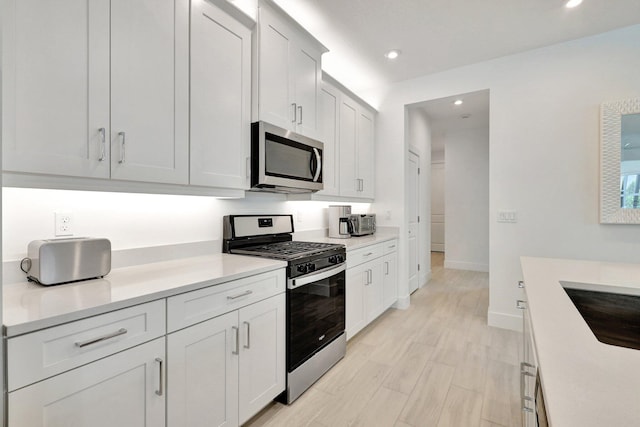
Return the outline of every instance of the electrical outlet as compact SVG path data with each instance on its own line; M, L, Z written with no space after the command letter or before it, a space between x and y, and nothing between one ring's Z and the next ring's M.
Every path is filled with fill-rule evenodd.
M73 236L73 225L72 216L71 212L65 211L56 211L55 214L55 236Z

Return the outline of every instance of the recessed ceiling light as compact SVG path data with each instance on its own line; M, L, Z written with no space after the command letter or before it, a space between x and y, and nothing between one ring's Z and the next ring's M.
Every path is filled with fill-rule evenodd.
M460 99L458 99L454 101L454 105L458 106L459 105L463 104L463 101Z
M391 50L386 53L385 52L385 57L388 59L392 60L397 58L400 54L400 51L396 49L392 50Z
M565 6L568 8L572 8L576 7L581 4L583 0L568 0Z

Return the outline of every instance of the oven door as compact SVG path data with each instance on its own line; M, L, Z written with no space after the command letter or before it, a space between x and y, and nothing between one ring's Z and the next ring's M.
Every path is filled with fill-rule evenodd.
M287 294L287 370L291 372L345 331L345 263L337 267L310 274L293 279L289 279Z

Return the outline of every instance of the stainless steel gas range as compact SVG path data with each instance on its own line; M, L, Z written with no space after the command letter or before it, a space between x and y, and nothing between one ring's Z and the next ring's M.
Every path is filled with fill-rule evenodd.
M278 399L290 404L346 354L345 316L345 286L346 252L344 245L323 243L292 241L293 215L233 215L223 217L223 252L264 257L287 261L287 344L287 389Z

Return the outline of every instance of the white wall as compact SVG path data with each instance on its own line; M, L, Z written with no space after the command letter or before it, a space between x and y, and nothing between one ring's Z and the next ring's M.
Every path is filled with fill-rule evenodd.
M444 264L446 268L489 272L489 128L469 129L449 130L446 135L445 150L445 240L446 248Z
M489 324L519 329L521 321L514 301L520 296L515 283L522 277L518 258L522 255L637 262L640 248L640 227L631 225L599 225L598 218L599 105L603 102L640 96L640 48L640 25L452 70L397 84L381 90L378 96L383 100L378 118L378 161L377 197L381 205L404 206L403 175L396 173L404 166L406 147L405 105L490 88L490 297ZM518 224L495 223L496 212L503 209L518 211ZM402 232L407 230L402 218L395 219ZM400 272L406 270L406 265L400 263Z
M27 245L31 240L54 238L54 211L59 210L72 212L74 236L106 237L111 240L113 250L119 250L215 240L222 239L222 216L229 214L275 214L282 213L295 215L294 226L296 231L315 230L328 227L327 206L331 203L310 201L288 202L281 195L248 193L247 199L225 200L208 197L55 190L3 188L2 197L2 209L3 261L19 260L26 255ZM369 204L351 203L353 213L364 213L369 211Z

